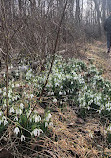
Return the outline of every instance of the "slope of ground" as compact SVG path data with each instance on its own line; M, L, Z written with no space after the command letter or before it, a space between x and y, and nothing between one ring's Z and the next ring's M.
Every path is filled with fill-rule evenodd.
M52 109L51 108L52 114L53 127L50 127L49 132L44 140L43 141L41 146L39 142L39 141L32 145L30 150L34 150L35 154L29 154L29 157L27 153L20 157L29 158L33 157L38 158L45 158L45 157L52 158L100 158L104 157L109 158L111 157L111 149L108 149L108 147L105 136L105 125L101 124L100 118L96 114L92 116L92 114L91 114L84 118L81 118L81 115L77 116L78 110L79 109L72 105L73 106L66 105L66 106L62 108L58 108L58 104L56 104L56 108ZM99 69L103 69L104 73L103 74L104 77L110 80L111 80L110 70L111 68L110 62L111 58L106 54L106 45L101 42L97 42L94 44L89 44L83 54L81 52L81 56L76 56L76 58L81 58L87 63L94 61L93 62ZM39 157L38 157L38 150L40 154ZM3 151L3 148L0 150ZM37 155L36 152L36 148L37 150Z

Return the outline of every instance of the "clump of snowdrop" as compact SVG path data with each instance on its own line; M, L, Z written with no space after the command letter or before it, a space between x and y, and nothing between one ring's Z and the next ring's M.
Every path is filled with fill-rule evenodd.
M31 134L35 136L36 138L38 136L39 137L41 133L42 133L44 132L40 129L35 128L32 132Z
M61 106L64 102L68 102L70 99L78 104L79 107L88 111L92 110L96 110L101 116L104 111L110 113L111 113L111 84L109 81L105 81L98 71L95 66L91 65L88 67L82 62L78 60L71 59L66 63L64 59L60 56L56 56L52 69L52 73L50 74L48 82L45 88L46 95L52 98L52 104L60 103ZM50 121L52 116L50 112L45 113L43 117L35 111L31 112L32 110L30 105L32 100L37 96L38 97L46 80L47 73L49 68L49 64L46 64L46 68L47 70L36 76L34 76L33 71L23 62L19 69L15 73L16 76L20 76L20 70L25 69L21 72L25 71L23 83L17 81L17 83L13 78L9 83L8 97L9 99L9 116L15 124L16 126L14 129L14 134L20 137L21 141L26 141L26 137L25 133L22 128L23 126L28 131L31 136L39 137L49 126L53 126L53 122ZM6 127L9 123L7 119L4 115L4 111L6 110L6 87L0 87L0 97L2 105L0 112L0 126L4 126ZM34 93L32 92L29 93L25 90L26 86L35 88ZM25 87L21 93L22 94L13 92L16 88L19 91L23 84ZM26 103L28 106L26 109ZM24 100L22 103L22 98Z

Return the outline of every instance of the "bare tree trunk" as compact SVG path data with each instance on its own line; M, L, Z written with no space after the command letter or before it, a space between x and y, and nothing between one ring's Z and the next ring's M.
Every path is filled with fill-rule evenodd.
M34 15L36 10L36 1L34 0L30 0L30 5L31 11L31 15ZM39 4L40 6L40 1Z
M80 24L80 0L76 0L76 11L75 16L77 24Z
M102 12L103 10L102 19L103 24L106 18L106 13L105 15L106 11L105 13L106 7L106 0L102 0Z
M98 27L98 32L101 38L101 24L100 23L101 13L99 9L99 5L97 1L98 0L93 0L95 4L95 8L97 13L97 17Z

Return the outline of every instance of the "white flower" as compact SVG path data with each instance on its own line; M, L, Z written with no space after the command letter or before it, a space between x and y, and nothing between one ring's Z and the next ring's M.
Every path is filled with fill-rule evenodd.
M90 107L88 105L87 109L90 110Z
M5 76L5 72L3 76L4 78Z
M16 109L16 114L19 115L20 114L21 115L22 114L22 110L20 109Z
M55 97L53 100L53 103L57 103L57 99Z
M32 133L34 136L37 136L38 129L37 128L33 130Z
M91 133L89 133L89 137L92 138L93 138L93 134Z
M14 108L12 106L9 111L10 113L14 113Z
M18 127L17 126L14 130L14 134L18 135L18 134L20 131Z
M41 117L39 116L35 116L35 122L37 122L41 121Z
M18 117L16 116L14 119L14 121L18 121Z
M10 99L11 97L11 93L9 91L8 96Z
M39 134L44 132L40 129L37 129L37 128L33 130L32 133L35 137L38 136L39 136L41 135Z
M60 90L59 95L62 95L62 92Z
M66 95L66 92L64 90L64 95Z
M3 96L6 96L6 92L5 93L4 91Z
M33 94L30 94L30 95L31 100L34 96Z
M62 100L61 99L60 104L63 104Z
M21 142L24 141L25 141L25 136L23 135L21 135Z
M18 84L16 84L15 87L20 87L20 85Z
M49 93L52 95L54 95L54 92Z
M6 105L7 104L3 104L3 109L5 109Z
M50 112L46 118L46 122L47 120L48 122L51 117L51 115Z
M14 88L14 84L12 84L12 88Z
M53 126L53 122L51 122L50 121L49 126Z
M21 110L22 109L24 108L24 104L22 102L20 105Z
M55 87L59 86L59 83L55 83Z
M12 70L13 66L13 65L11 65L10 67Z
M26 92L24 90L23 94L26 95Z
M110 126L106 129L109 131L111 131L111 126Z
M8 122L5 118L4 122L4 126L8 124Z
M16 76L19 76L18 72L17 71Z
M38 135L39 137L41 132L42 133L44 132L40 129L38 129Z
M48 92L48 95L51 95L51 92Z
M45 121L45 127L49 126L48 125L47 121L46 123Z

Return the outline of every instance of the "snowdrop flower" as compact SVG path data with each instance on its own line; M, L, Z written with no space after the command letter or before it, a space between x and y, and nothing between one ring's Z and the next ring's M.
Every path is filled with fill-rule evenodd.
M5 72L3 75L4 79L6 75L5 76Z
M109 131L111 131L111 126L110 126L106 129Z
M14 108L12 106L9 111L10 113L14 113Z
M49 93L52 95L54 95L54 92Z
M57 103L57 99L55 97L53 100L53 103Z
M19 76L18 72L17 71L16 76Z
M14 121L18 121L18 117L16 116L14 119Z
M14 130L14 134L18 135L18 134L20 131L18 127L17 126Z
M12 88L14 88L14 84L12 84Z
M51 92L48 92L48 95L51 95Z
M16 84L15 87L20 87L20 85L18 84Z
M44 132L40 129L37 129L37 128L33 130L32 133L35 137L38 136L40 136L40 131L42 133Z
M41 132L42 133L44 132L40 129L38 129L38 135L39 137Z
M22 110L20 109L16 109L16 114L19 115L20 114L21 115L22 114Z
M55 87L59 86L59 83L55 83Z
M49 126L48 125L47 121L46 123L45 121L45 127Z
M4 122L4 126L8 124L8 122L5 118Z
M24 90L23 95L26 95L26 92Z
M24 108L24 104L22 102L20 105L21 110L22 109Z
M35 116L35 122L40 122L41 121L41 117L39 116Z
M30 95L31 100L34 96L33 94L30 94Z
M46 122L47 120L48 122L51 117L51 115L50 112L46 118Z
M25 141L25 136L23 135L21 135L21 142L24 141Z
M87 109L90 110L90 107L88 105Z
M73 81L71 81L71 86L73 83Z
M91 133L89 133L89 137L92 138L93 138L93 134Z
M64 90L64 95L66 95L66 92Z
M6 104L3 104L3 110L6 106Z
M12 70L13 66L13 65L11 65L10 67Z
M19 95L16 95L15 98L16 101L19 97L20 99Z
M50 121L49 126L53 126L53 122L51 122Z
M11 93L9 91L8 96L10 99L11 97Z
M3 96L6 96L6 92L5 93L4 91Z
M62 92L60 90L59 95L62 95Z

